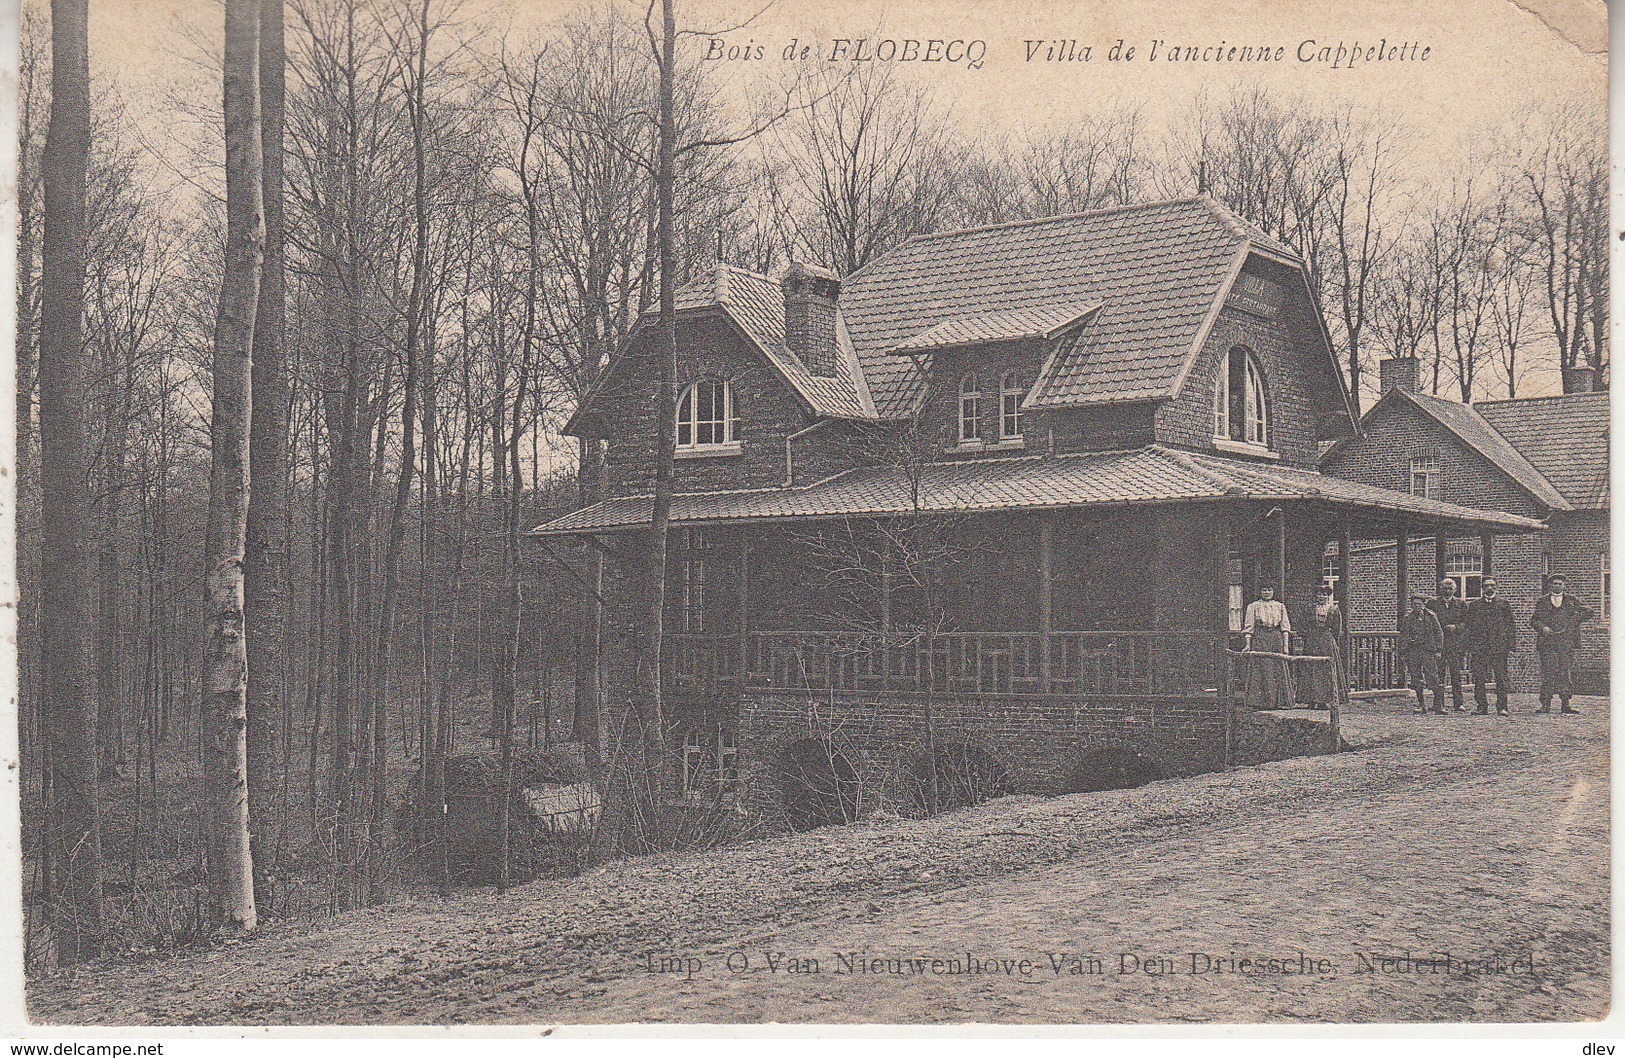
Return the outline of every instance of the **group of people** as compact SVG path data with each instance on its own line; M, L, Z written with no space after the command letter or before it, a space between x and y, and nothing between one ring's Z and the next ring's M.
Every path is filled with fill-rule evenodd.
M1421 713L1427 713L1426 690L1433 693L1432 713L1444 713L1443 676L1448 675L1454 711L1466 712L1463 693L1463 660L1469 656L1477 714L1489 714L1489 686L1494 683L1497 715L1510 716L1509 658L1516 649L1516 624L1510 603L1498 596L1495 578L1485 577L1480 598L1461 600L1454 580L1441 580L1437 597L1413 594L1399 627L1399 654ZM1286 606L1274 597L1274 587L1265 585L1245 612L1248 700L1265 707L1288 707L1297 703L1324 707L1344 700L1349 685L1341 654L1348 625L1329 583L1318 587L1316 604L1302 624L1302 654L1329 659L1329 663L1310 667L1294 681L1291 650L1292 622ZM1566 591L1566 577L1555 573L1545 579L1545 594L1537 601L1528 625L1535 631L1540 670L1540 707L1536 712L1550 714L1554 697L1560 700L1562 714L1578 714L1572 706L1572 667L1582 624L1594 614Z
M1509 602L1498 596L1495 578L1484 578L1481 598L1465 601L1458 597L1454 581L1442 580L1438 597L1430 599L1418 593L1410 598L1408 611L1400 621L1399 648L1420 713L1429 712L1424 693L1433 691L1432 713L1445 713L1442 679L1448 674L1454 710L1465 713L1462 686L1462 660L1470 657L1477 714L1489 713L1488 684L1494 680L1497 715L1510 716L1508 660L1516 647L1515 619ZM1529 625L1535 632L1540 671L1540 713L1551 713L1553 698L1560 699L1562 714L1578 714L1571 704L1573 659L1580 642L1580 628L1594 613L1566 592L1566 577L1556 573L1546 578L1545 593L1535 604Z

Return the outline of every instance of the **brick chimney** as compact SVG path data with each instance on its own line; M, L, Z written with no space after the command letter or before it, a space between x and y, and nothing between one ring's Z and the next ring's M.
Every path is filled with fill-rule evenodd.
M1397 388L1407 392L1416 392L1419 373L1419 359L1415 357L1397 357L1380 360L1380 394L1385 395L1391 390Z
M1596 377L1596 370L1590 367L1575 367L1563 369L1563 389L1565 393L1589 393L1595 391Z
M781 279L785 318L785 343L801 360L811 374L827 377L836 376L838 360L836 326L840 280L836 274L815 266L792 261Z

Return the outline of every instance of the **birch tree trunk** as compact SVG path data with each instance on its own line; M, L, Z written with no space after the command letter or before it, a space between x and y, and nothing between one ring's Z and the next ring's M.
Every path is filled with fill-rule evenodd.
M278 796L279 718L285 704L280 701L285 666L284 647L287 620L286 555L279 541L288 514L289 388L284 340L285 273L284 266L283 149L285 64L283 0L259 0L259 78L263 123L260 136L263 168L264 258L254 322L252 380L253 410L249 443L251 494L248 510L244 578L247 652L251 662L247 687L247 744L250 806L258 822L253 842L255 865L263 872L279 842L264 840L273 818L280 830L286 808Z
M100 947L103 931L99 788L96 773L92 656L92 590L88 550L92 534L84 419L83 291L86 267L86 195L90 130L87 0L52 0L52 90L48 130L42 159L43 209L41 304L38 359L43 545L41 587L43 704L46 717L52 792L50 819L59 954L70 963L91 957Z
M223 927L236 932L252 932L256 924L249 822L247 743L247 658L243 608L243 579L249 494L252 352L261 274L264 233L259 99L258 0L226 0L223 88L227 203L226 259L215 323L211 441L212 453L205 549L205 619L203 665L203 705L207 796L213 816L210 881L216 914Z

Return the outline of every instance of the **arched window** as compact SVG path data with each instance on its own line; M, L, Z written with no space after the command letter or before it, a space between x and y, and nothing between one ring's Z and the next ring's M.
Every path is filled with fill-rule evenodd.
M1000 440L1018 440L1022 438L1023 426L1021 407L1025 394L1018 382L1014 372L1006 372L1000 378L1001 411L1000 432Z
M729 381L717 378L702 378L690 384L680 395L677 408L677 447L681 449L715 448L737 444L739 429L737 406Z
M978 376L972 373L962 376L959 391L959 439L961 443L979 441L983 439L982 424L982 397Z
M1270 419L1267 387L1264 374L1256 356L1242 347L1231 349L1215 382L1214 423L1214 439L1266 448L1270 446Z

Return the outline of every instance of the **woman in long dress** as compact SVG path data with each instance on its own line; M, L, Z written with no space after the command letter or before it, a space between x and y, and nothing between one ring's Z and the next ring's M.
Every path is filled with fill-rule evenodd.
M1265 585L1260 588L1260 597L1249 604L1245 611L1244 618L1247 683L1246 692L1248 704L1255 709L1287 709L1295 706L1295 694L1288 656L1291 631L1291 623L1285 604L1275 599L1273 586Z
M1299 697L1302 702L1320 708L1345 704L1348 684L1341 652L1341 648L1346 629L1346 619L1341 608L1334 598L1331 585L1323 583L1318 587L1316 604L1310 612L1302 630L1305 655L1330 658L1330 664L1312 664L1300 678Z

